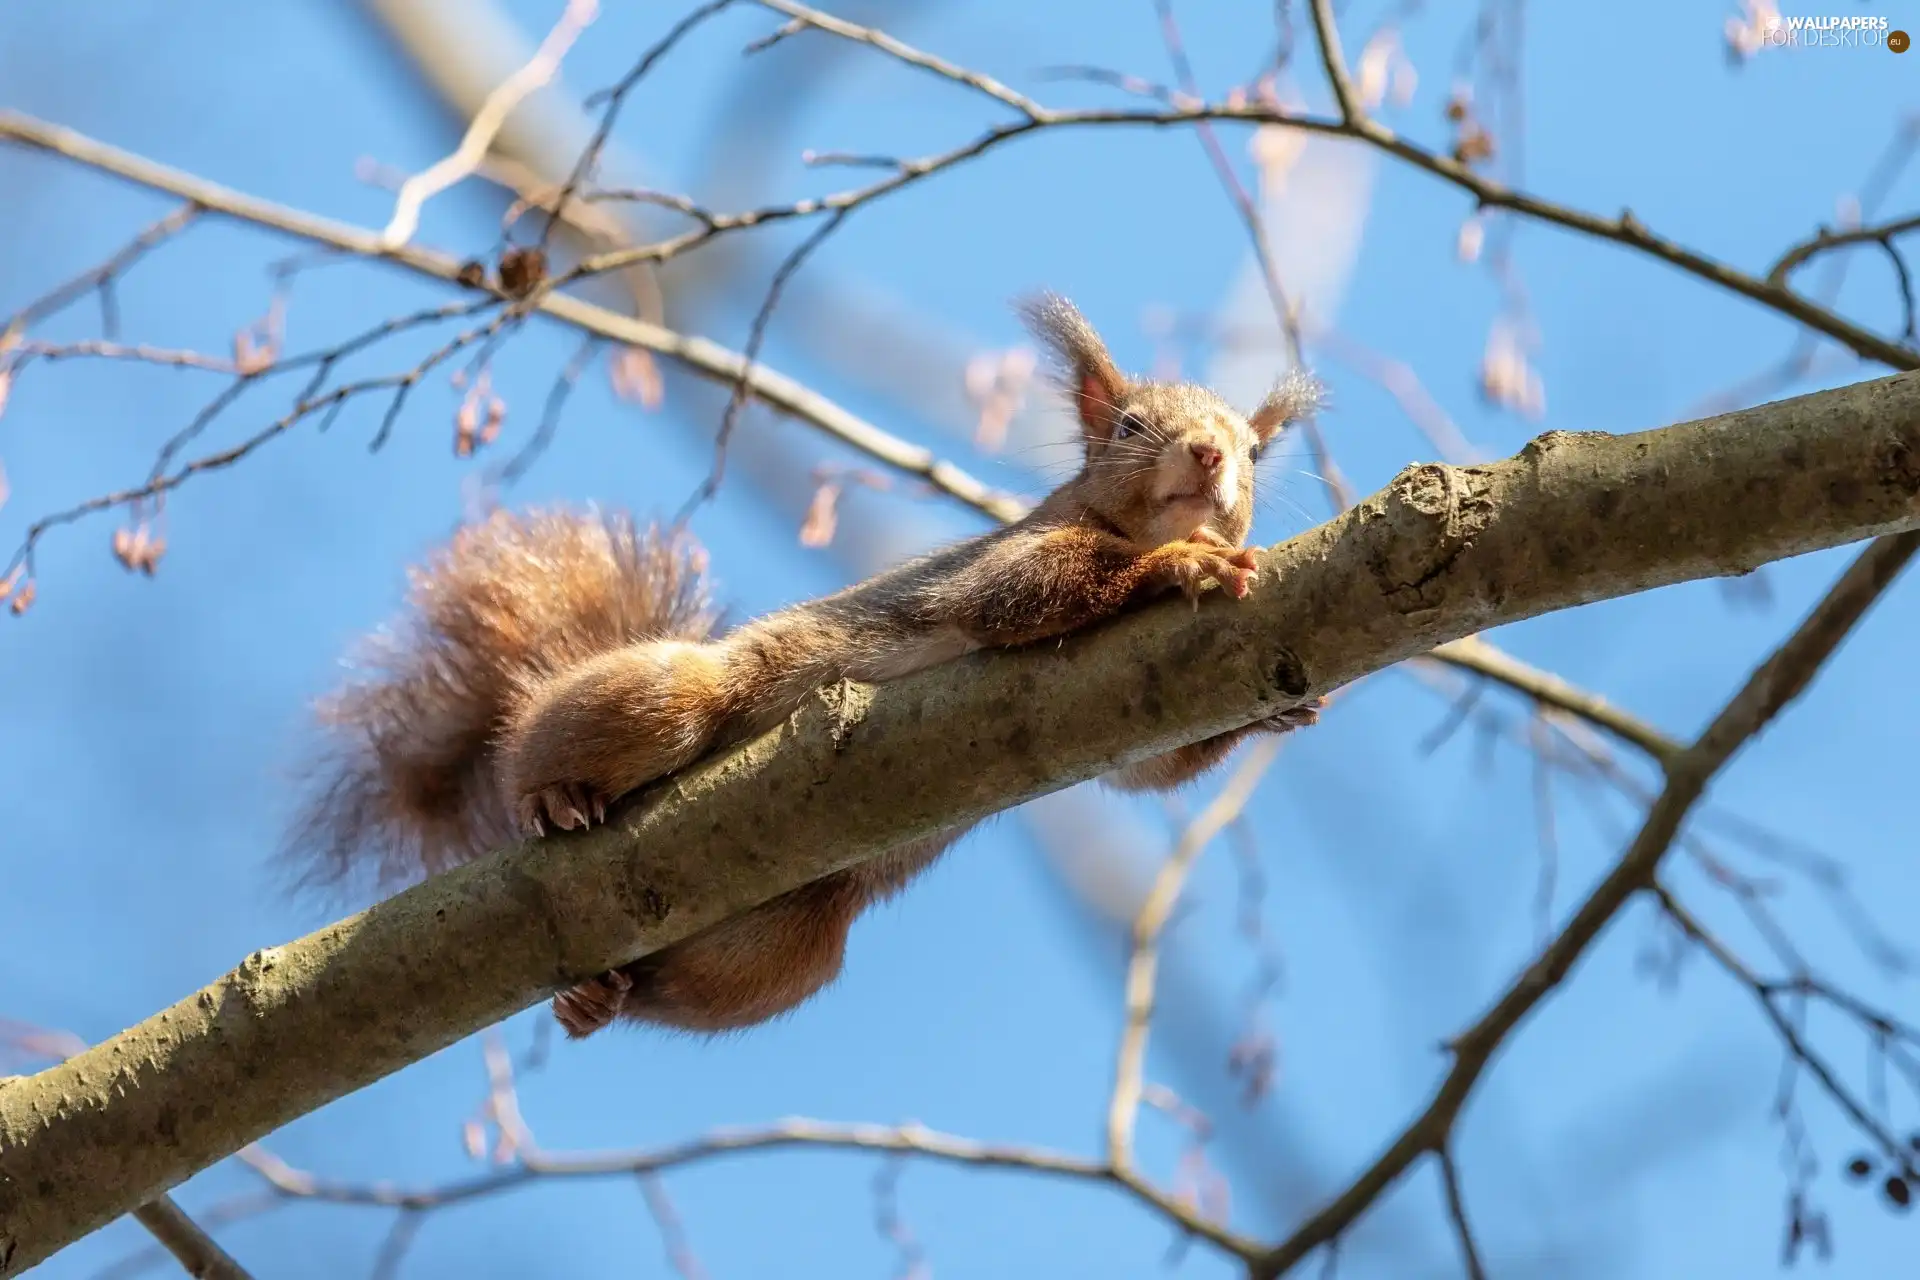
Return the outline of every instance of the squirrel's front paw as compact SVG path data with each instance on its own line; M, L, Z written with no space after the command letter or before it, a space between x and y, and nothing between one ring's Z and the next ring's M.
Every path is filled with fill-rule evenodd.
M544 836L549 826L562 830L585 829L605 818L606 798L585 784L569 783L544 787L522 796L517 804L517 817L523 830L535 835Z
M568 1036L573 1039L582 1038L610 1024L619 1013L633 984L631 978L618 970L610 971L555 996L552 1003L554 1015Z
M1197 602L1204 583L1211 578L1237 598L1245 597L1250 591L1257 569L1254 552L1248 549L1226 550L1197 540L1165 544L1157 553L1163 559L1162 572L1167 585L1178 587L1188 598Z

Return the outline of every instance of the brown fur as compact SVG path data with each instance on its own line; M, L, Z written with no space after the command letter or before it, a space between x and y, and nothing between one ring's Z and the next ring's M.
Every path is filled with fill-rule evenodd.
M365 642L356 656L363 675L317 705L316 716L325 734L324 752L314 763L315 788L289 846L310 884L339 883L367 870L383 887L446 869L519 837L511 806L497 783L495 739L524 707L526 681L645 640L706 638L717 621L703 576L704 554L692 540L639 530L627 515L558 511L504 512L465 528L410 576L409 617Z
M888 681L983 647L1020 645L1069 633L1171 589L1195 598L1210 579L1242 597L1252 588L1254 558L1241 548L1252 521L1255 458L1267 439L1318 405L1318 386L1302 376L1285 382L1247 419L1203 387L1125 378L1089 324L1063 299L1045 297L1027 307L1026 319L1058 359L1083 429L1082 470L1019 522L898 567L826 598L771 613L714 640L700 553L688 540L636 533L630 521L558 513L500 514L464 532L413 581L414 626L378 651L378 675L322 705L336 748L299 838L319 853L320 878L339 878L368 855L388 882L466 861L520 829L579 828L601 819L611 800L784 721L816 687L842 678ZM572 1036L586 1035L618 1017L708 1032L753 1025L797 1006L839 974L850 924L868 906L899 891L965 833L953 831L811 884L556 997L555 1014ZM1313 723L1311 706L1118 770L1107 780L1125 790L1169 790L1212 768L1247 734Z

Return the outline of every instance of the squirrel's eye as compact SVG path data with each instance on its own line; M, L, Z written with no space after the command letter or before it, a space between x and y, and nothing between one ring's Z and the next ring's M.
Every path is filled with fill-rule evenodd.
M1123 413L1118 418L1114 434L1115 439L1125 438L1142 429L1142 425L1136 417L1130 413Z

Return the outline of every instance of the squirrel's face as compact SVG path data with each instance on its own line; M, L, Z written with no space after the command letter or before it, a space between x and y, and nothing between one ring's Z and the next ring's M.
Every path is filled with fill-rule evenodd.
M1090 506L1131 539L1147 548L1190 536L1204 527L1238 547L1244 542L1252 522L1256 462L1262 447L1290 424L1314 412L1320 403L1321 387L1307 374L1296 372L1283 379L1250 416L1241 416L1212 391L1197 385L1131 379L1119 371L1097 333L1073 305L1057 295L1042 295L1023 306L1026 323L1058 359L1082 429L1087 459L1078 485Z
M1246 420L1212 392L1194 385L1133 382L1095 422L1083 422L1086 451L1085 475L1090 503L1129 537L1147 547L1186 538L1204 527L1237 546L1244 541L1252 521L1256 464L1263 441Z

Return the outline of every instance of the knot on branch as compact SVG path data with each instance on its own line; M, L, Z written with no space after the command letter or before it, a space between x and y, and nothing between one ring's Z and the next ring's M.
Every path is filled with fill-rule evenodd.
M829 737L836 755L847 749L854 731L867 716L872 700L872 688L846 678L822 687L816 692L829 717Z
M1311 689L1311 679L1304 662L1293 650L1282 646L1276 652L1270 672L1270 676L1275 690L1284 697L1290 699L1303 699Z
M1543 433L1527 443L1521 450L1521 457L1531 463L1536 464L1553 453L1584 442L1609 440L1613 438L1610 433L1599 431L1572 431L1555 429Z
M1416 613L1437 607L1445 597L1444 575L1489 519L1490 507L1474 470L1429 462L1405 468L1388 486L1377 517L1384 517L1384 526L1375 531L1382 543L1370 566L1385 595L1402 613Z
M1910 427L1907 435L1895 435L1887 441L1879 460L1882 482L1912 498L1920 495L1920 428Z

